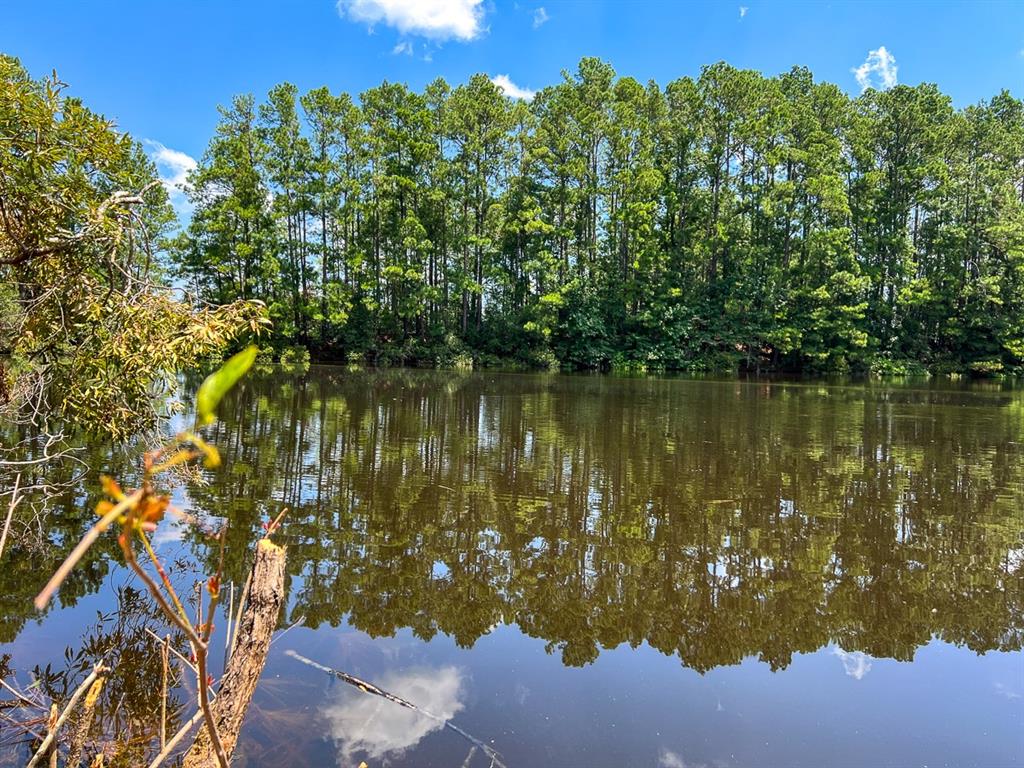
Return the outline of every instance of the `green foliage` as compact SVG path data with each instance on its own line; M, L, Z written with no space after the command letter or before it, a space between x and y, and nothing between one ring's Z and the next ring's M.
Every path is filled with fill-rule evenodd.
M286 348L281 354L280 362L283 367L288 370L304 370L308 368L310 364L310 353L305 347L297 345Z
M617 75L607 63L588 57L528 103L509 100L482 74L455 88L438 79L420 92L387 82L354 98L319 88L301 96L290 83L274 87L260 106L250 95L234 98L191 181L197 214L173 250L181 277L208 301L263 298L283 341L305 345L317 359L337 360L354 351L379 364L451 365L463 352L477 361L574 368L845 371L900 370L907 365L963 372L995 360L1009 370L1024 364L1024 105L1008 93L958 111L934 85L902 86L853 98L800 67L774 78L719 63L661 87Z
M15 59L0 55L0 355L10 356L0 371L0 381L13 380L0 389L12 407L56 415L94 431L123 438L156 421L158 398L172 390L176 373L221 352L241 335L260 333L266 322L260 303L236 301L225 306L194 305L176 298L164 284L161 245L174 217L153 166L137 143L74 99L64 95L64 85L55 78L33 81Z
M970 373L975 376L984 377L996 376L1000 374L1004 371L1004 367L1001 361L997 360L983 360L970 363L969 369Z
M899 359L894 359L886 357L879 357L872 360L870 366L870 371L873 375L885 377L889 376L896 377L925 377L929 375L928 369L921 363L915 360Z

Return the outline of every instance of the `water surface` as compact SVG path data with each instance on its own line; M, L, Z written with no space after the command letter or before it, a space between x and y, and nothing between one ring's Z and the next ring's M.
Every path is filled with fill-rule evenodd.
M212 435L226 462L206 486L176 494L192 511L229 519L228 577L243 582L247 555L263 521L287 505L289 604L281 625L303 620L276 643L243 736L244 765L441 766L487 766L488 759L435 722L336 682L283 654L289 649L370 680L446 718L498 749L511 766L1024 766L1024 447L1024 395L1011 385L856 385L407 371L357 372L315 366L307 373L253 375L227 403ZM98 560L65 609L26 624L29 614L6 609L8 652L61 652L97 609L109 610L121 570ZM214 562L202 534L168 525L157 534L166 554L185 551Z

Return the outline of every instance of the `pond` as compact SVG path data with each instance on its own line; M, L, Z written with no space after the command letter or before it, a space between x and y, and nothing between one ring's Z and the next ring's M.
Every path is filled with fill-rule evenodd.
M176 490L177 502L199 514L228 518L227 578L241 584L260 524L288 506L282 539L288 546L288 631L275 642L243 734L238 766L488 766L488 757L440 723L360 691L296 661L287 650L359 676L446 718L499 751L509 768L628 766L1024 766L1024 392L1008 384L834 385L800 382L410 371L355 372L316 365L305 373L251 375L226 402L211 435L225 461L205 486ZM111 612L126 574L100 553L62 590L60 605L37 621L26 604L47 575L37 562L7 567L0 648L19 669L63 657L101 612ZM216 556L199 531L168 523L155 536L169 561L186 554L211 564ZM80 496L56 521L71 541L91 519Z

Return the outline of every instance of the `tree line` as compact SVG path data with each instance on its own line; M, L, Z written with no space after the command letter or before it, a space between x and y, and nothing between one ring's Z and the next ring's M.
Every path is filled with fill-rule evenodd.
M1024 359L1024 104L1007 92L960 110L932 84L867 91L855 99L801 67L772 78L719 63L663 86L618 76L608 63L587 57L529 102L512 100L483 74L455 87L438 78L421 92L387 81L355 97L319 88L302 95L288 82L272 88L263 104L244 94L222 109L216 132L190 180L192 223L169 247L182 279L204 300L262 299L269 307L279 343L304 345L322 360L364 356L374 361L437 364L472 359L587 368L688 369L746 368L833 371L971 370L983 373L1018 368Z

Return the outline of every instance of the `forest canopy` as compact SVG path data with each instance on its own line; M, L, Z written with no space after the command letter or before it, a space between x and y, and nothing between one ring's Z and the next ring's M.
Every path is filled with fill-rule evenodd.
M257 297L269 305L278 345L301 344L323 360L365 357L374 362L445 365L465 360L579 368L846 371L1019 371L1024 360L1024 106L1008 92L960 110L935 85L898 86L853 97L799 67L774 78L719 63L663 86L616 75L610 64L588 57L529 102L512 100L482 74L454 88L439 78L420 92L388 81L355 97L321 88L302 94L288 82L272 88L263 103L243 94L222 109L216 133L189 182L195 215L170 249L179 275L202 299L216 303Z

